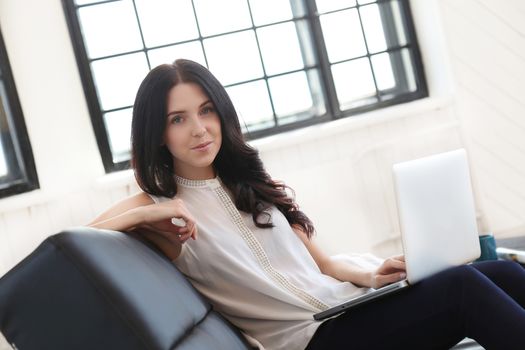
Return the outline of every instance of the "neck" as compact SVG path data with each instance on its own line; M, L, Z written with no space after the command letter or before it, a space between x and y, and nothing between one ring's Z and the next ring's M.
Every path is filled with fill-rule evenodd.
M175 172L176 175L189 180L205 180L212 179L216 177L216 174L214 169L210 167L211 168L207 168L189 171L177 170Z

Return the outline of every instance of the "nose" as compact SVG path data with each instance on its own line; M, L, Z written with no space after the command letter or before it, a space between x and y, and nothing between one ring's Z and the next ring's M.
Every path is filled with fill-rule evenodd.
M201 121L199 117L195 117L197 118L194 118L194 122L192 128L192 136L197 137L203 137L206 132L206 128L202 121Z

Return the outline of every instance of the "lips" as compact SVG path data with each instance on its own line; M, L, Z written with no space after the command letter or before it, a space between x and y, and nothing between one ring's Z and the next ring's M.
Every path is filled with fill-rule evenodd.
M213 142L211 141L207 141L209 142L205 142L198 145L190 149L197 150L203 149L205 148Z

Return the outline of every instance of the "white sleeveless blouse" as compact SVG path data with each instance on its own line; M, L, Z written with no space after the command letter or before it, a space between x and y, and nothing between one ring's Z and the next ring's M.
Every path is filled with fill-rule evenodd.
M173 261L177 267L201 293L209 299L215 309L245 333L256 340L269 350L285 350L304 349L321 322L313 320L313 314L340 303L352 296L363 293L364 289L322 274L309 252L293 230L282 213L275 206L268 210L271 219L261 215L259 219L271 221L275 227L265 229L257 228L254 224L251 214L239 211L235 206L228 191L218 178L207 180L188 180L177 176L178 190L176 197L181 199L195 219L198 227L198 236L196 240L190 239L183 244L179 257ZM155 202L167 201L169 198L151 196Z

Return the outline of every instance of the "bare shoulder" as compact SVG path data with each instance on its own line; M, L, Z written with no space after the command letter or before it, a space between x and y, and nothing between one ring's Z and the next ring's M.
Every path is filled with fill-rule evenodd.
M116 203L112 208L121 209L125 211L137 207L142 206L149 205L154 203L153 199L146 193L142 191L138 193L130 196Z

